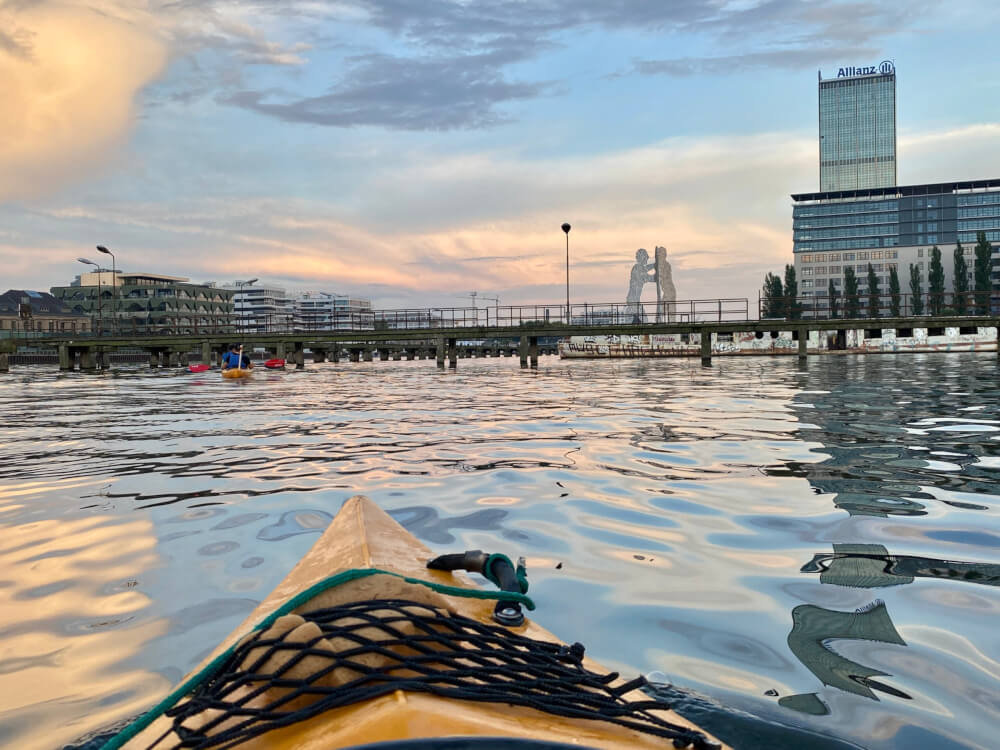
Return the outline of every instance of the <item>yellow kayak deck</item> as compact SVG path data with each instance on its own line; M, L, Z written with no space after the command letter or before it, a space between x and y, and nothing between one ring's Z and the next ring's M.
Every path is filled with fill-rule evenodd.
M481 736L526 738L594 747L650 750L673 746L669 740L600 720L566 718L519 705L457 700L428 693L395 691L377 698L325 711L315 717L253 737L239 746L253 750L330 750L383 741L450 736ZM375 568L450 586L476 588L465 575L426 569L426 563L434 554L367 497L356 496L349 499L311 550L225 642L199 665L198 670L296 594L344 570ZM387 575L375 575L341 584L316 596L296 611L305 611L374 599L405 599L440 606L442 599L449 610L484 623L491 623L494 601L447 596ZM129 748L147 747L172 727L170 721L162 716L125 746ZM527 618L524 624L509 631L533 639L562 644L561 640ZM700 731L698 727L672 711L653 711L658 716L674 724ZM584 657L585 668L605 674L602 667ZM159 747L174 747L179 739L171 733ZM640 690L625 695L628 700L649 700Z
M247 368L231 368L222 371L222 377L228 379L249 378L252 374L252 370Z

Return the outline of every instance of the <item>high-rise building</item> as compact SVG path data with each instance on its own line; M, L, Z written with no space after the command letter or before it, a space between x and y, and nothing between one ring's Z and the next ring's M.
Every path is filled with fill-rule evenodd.
M819 76L819 147L821 192L890 187L895 186L897 178L896 117L896 78L894 64L888 60L876 66L839 68L836 78L824 79Z

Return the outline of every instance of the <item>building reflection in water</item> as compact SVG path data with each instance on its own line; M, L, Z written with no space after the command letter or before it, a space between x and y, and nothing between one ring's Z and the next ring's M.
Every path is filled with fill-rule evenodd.
M820 463L792 463L768 468L767 475L804 476L820 493L833 495L833 504L853 517L900 517L927 516L927 499L967 510L988 510L987 506L950 499L937 499L926 491L936 486L965 491L981 490L975 455L945 454L957 473L934 472L935 439L953 440L953 435L924 433L921 446L911 446L907 431L893 422L899 417L893 401L898 395L867 393L864 424L851 420L851 404L857 404L863 384L847 382L836 385L827 393L813 393L796 398L810 409L799 413L812 429L801 430L801 438L822 443L821 452L831 457ZM876 691L908 700L911 695L876 678L892 676L836 653L836 641L851 640L907 647L892 620L885 602L875 598L870 604L853 611L839 611L812 604L797 605L792 611L792 628L786 640L791 651L824 685L877 701ZM1000 586L1000 565L892 554L881 544L834 543L832 553L815 553L799 572L819 575L819 583L862 589L880 589L913 583L919 577ZM831 711L815 691L781 697L780 706L809 715L827 715ZM880 425L880 412L890 418Z

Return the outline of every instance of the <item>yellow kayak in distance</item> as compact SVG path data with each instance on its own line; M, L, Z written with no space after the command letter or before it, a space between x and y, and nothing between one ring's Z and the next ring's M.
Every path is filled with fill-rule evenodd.
M434 554L366 496L357 496L349 498L313 547L244 622L163 702L104 746L104 750L119 748L237 747L253 750L331 750L385 743L400 750L453 747L442 738L463 738L460 748L597 748L639 750L688 747L704 750L727 747L639 689L643 680L627 682L584 656L581 644L568 645L523 615L521 607L533 608L520 562L516 569L507 557L476 552L440 556L428 565ZM479 570L505 590L488 591L473 584L461 569Z
M250 378L252 374L252 370L247 368L231 368L222 371L222 377L228 379Z

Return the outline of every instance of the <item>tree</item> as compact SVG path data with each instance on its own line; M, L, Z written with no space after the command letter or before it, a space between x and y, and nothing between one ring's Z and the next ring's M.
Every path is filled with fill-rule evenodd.
M928 276L929 312L933 315L939 315L943 306L944 286L944 273L941 261L941 252L935 244L931 249Z
M763 296L762 303L762 316L765 318L781 318L785 317L785 305L783 297L783 288L781 279L773 273L768 272L765 279L762 291Z
M909 283L912 300L912 311L913 315L922 315L924 307L921 284L920 273L920 268L915 264L911 263L909 267L910 279Z
M880 311L880 291L878 278L871 263L868 263L867 271L868 293L868 311L869 317L878 318Z
M890 315L897 318L900 314L900 286L897 268L894 263L889 270Z
M801 315L801 306L798 302L798 287L794 265L786 264L785 269L784 292L787 299L787 305L788 317L791 319L798 319Z
M953 287L954 291L953 300L953 307L958 315L966 315L968 298L968 271L967 264L964 257L964 250L961 243L957 243L953 254L954 262L954 268Z
M833 279L831 278L828 285L828 297L829 317L834 319L838 317L838 292Z
M845 300L845 318L854 319L860 317L860 304L858 296L858 282L853 268L849 266L845 266L844 292Z
M992 262L992 244L987 240L985 232L979 231L977 235L977 243L975 249L974 272L974 282L976 305L976 314L985 315L990 311L991 270Z

